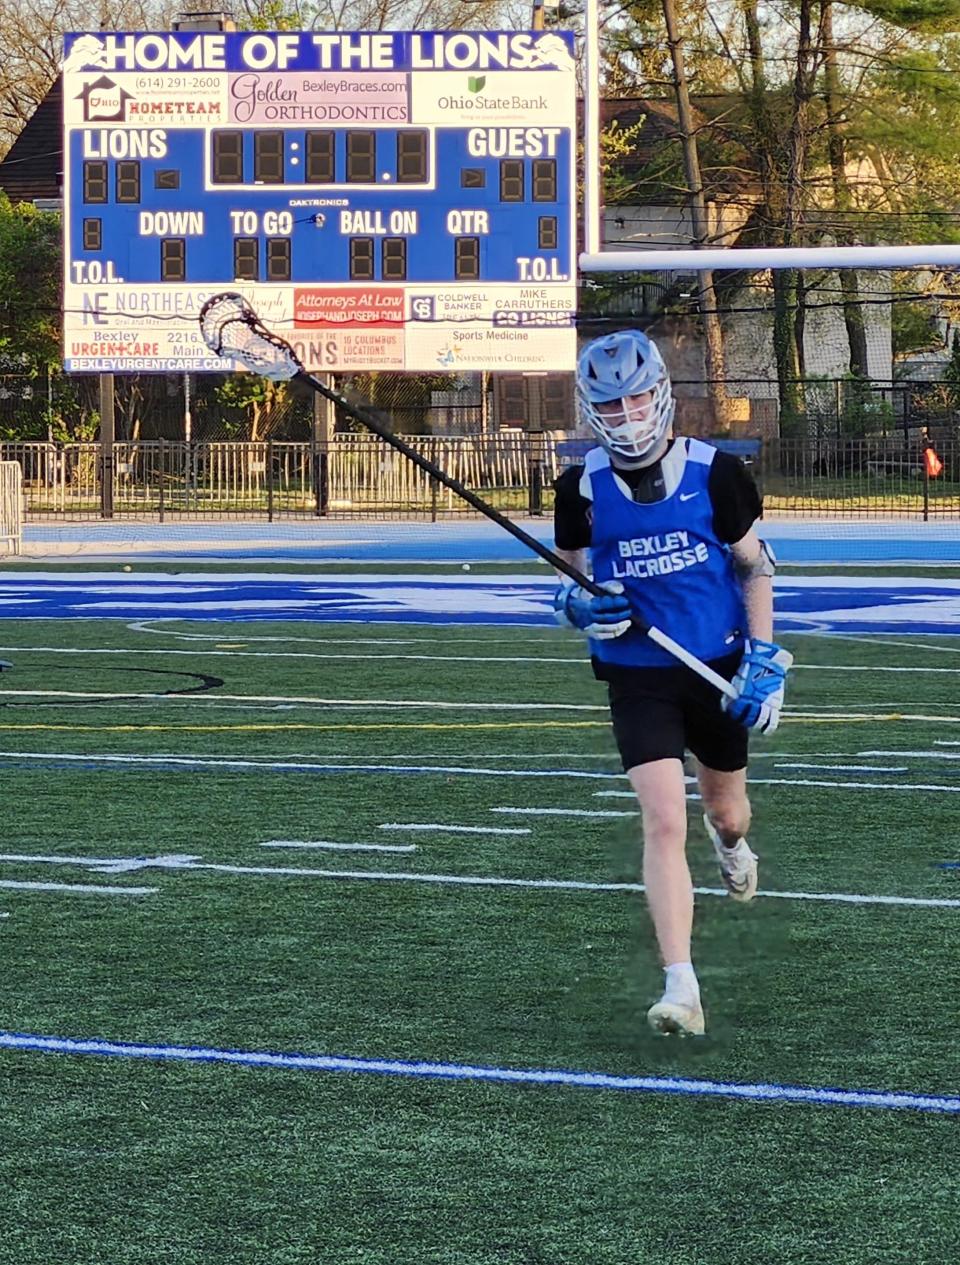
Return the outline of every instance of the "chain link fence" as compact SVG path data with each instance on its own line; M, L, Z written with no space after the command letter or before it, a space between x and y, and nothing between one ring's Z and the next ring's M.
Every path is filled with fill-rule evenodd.
M289 441L183 443L163 440L116 443L107 473L112 484L112 516L169 519L196 517L404 517L434 519L474 514L455 494L378 440L358 434L338 432L325 452L308 443ZM880 437L865 439L816 438L737 441L727 446L746 461L763 489L767 514L806 517L870 517L960 518L960 441L949 435L931 441L943 468L932 476L925 456L926 438ZM552 482L565 466L578 459L589 443L555 432L539 437L518 433L448 437L415 435L407 440L422 455L505 512L537 515L552 511ZM97 519L104 509L104 454L97 443L0 442L0 460L20 462L28 519Z

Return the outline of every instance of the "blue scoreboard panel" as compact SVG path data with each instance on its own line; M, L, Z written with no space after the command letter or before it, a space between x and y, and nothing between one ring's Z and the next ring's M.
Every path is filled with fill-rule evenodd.
M308 367L317 370L570 370L575 356L575 82L572 33L546 32L339 33L85 33L66 36L64 62L65 367L69 371L215 371L230 367L206 352L195 318L207 296L230 288L244 292L266 323L293 342Z

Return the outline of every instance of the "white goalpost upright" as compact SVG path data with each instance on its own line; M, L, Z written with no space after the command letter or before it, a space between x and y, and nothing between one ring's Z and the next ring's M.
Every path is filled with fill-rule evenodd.
M0 547L5 547L8 552L18 555L21 551L23 515L22 474L20 464L15 461L0 461Z
M585 272L635 272L663 270L685 271L714 270L823 269L859 269L870 270L933 267L960 267L960 244L912 244L908 245L731 248L679 249L587 250L580 254L580 269Z
M662 249L603 250L603 196L600 145L600 41L599 0L585 0L583 39L584 88L583 107L583 251L579 257L579 267L582 273L609 272L673 271L797 269L904 269L927 266L960 267L960 244L884 246L835 246L831 247Z

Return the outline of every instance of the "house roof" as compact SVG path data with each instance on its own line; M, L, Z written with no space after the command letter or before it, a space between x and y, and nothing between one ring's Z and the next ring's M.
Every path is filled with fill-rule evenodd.
M687 197L681 171L680 131L674 98L621 97L604 99L600 103L601 125L606 128L615 121L623 131L642 122L634 141L632 153L618 160L617 166L622 182L633 187L632 198L654 203L684 202ZM700 144L701 167L712 194L734 197L755 191L759 180L754 159L738 133L743 120L743 101L730 93L695 96L691 103L692 116ZM669 177L673 169L677 174L675 181Z
M0 189L4 190L12 202L29 201L41 198L58 198L62 196L62 175L63 163L62 140L62 80L58 77L21 132L0 165Z

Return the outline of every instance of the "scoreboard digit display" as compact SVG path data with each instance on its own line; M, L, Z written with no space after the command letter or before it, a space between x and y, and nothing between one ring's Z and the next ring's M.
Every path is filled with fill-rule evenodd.
M65 369L75 372L197 372L231 368L206 350L195 320L206 297L226 289L239 290L313 370L569 370L575 358L575 75L571 32L239 32L87 33L66 35L63 68L64 105Z

